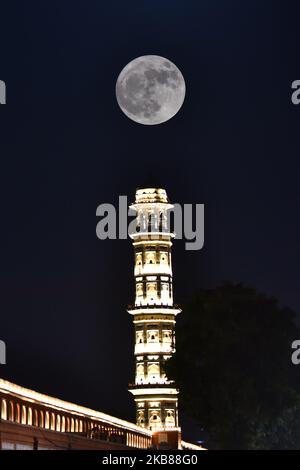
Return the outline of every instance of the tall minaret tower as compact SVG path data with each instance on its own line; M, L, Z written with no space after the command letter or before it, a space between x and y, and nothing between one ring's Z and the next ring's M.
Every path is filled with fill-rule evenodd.
M135 360L136 364L135 383L130 386L130 391L134 396L136 404L136 416L137 424L152 430L169 430L178 428L178 414L177 399L178 391L174 383L167 378L165 372L165 364L175 350L175 327L176 315L182 311L173 304L171 249L174 234L170 232L168 212L173 207L169 202L165 189L146 188L136 190L136 200L130 207L136 211L137 223L137 229L135 233L131 234L135 255L134 273L136 290L135 303L128 311L132 316L135 329Z

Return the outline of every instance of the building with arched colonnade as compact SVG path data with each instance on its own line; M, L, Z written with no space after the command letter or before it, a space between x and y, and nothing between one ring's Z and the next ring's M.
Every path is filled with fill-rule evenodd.
M157 435L149 430L127 421L111 416L107 414L42 394L7 381L0 378L0 450L37 450L41 449L58 450L80 449L85 450L99 450L103 449L118 450L133 448L138 449L146 449L159 446ZM192 449L201 448L180 440L180 448Z

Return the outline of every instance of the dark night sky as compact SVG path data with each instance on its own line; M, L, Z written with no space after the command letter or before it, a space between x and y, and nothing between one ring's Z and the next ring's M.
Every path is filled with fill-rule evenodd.
M1 323L0 338L6 341L8 365L1 367L1 376L22 385L129 419L133 419L133 402L126 388L133 374L133 342L130 317L126 312L126 305L133 300L133 259L130 241L98 241L95 236L96 208L102 202L116 203L119 195L128 195L132 201L135 189L152 173L157 175L174 203L205 203L205 248L198 252L187 252L179 240L174 248L175 300L182 304L197 287L213 286L223 280L242 281L279 298L281 302L300 312L299 173L299 140L300 107L291 105L291 82L300 78L300 6L293 2L272 0L126 1L38 1L16 2L12 0L1 5L0 58L0 79L6 81L8 105L0 107L1 201ZM181 70L186 80L187 94L183 109L167 123L156 126L142 126L131 121L119 110L114 93L116 78L123 67L132 59L145 54L162 55L173 61Z

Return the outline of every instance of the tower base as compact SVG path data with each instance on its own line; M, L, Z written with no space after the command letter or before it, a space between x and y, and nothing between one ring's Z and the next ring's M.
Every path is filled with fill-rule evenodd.
M177 429L167 430L158 430L153 432L152 437L152 444L155 449L167 450L168 449L181 449L181 430L182 429L178 428Z

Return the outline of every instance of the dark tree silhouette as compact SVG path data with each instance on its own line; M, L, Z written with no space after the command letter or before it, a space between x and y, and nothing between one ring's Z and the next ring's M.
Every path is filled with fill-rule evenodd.
M295 315L289 308L281 308L276 300L241 285L226 284L215 289L199 291L185 308L176 332L176 353L167 365L168 376L175 379L180 389L181 406L184 412L197 420L207 435L206 444L208 448L227 449L249 449L300 448L300 389L299 385L300 369L291 362L292 351L291 346L292 341L300 338L300 333L295 321Z

